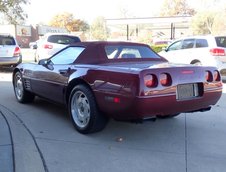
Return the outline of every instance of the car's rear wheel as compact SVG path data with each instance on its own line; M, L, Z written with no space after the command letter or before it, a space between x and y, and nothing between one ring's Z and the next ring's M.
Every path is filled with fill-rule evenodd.
M85 134L90 133L96 132L102 130L106 125L107 121L107 117L103 116L100 112L96 103L95 98L92 92L89 88L84 85L78 85L74 87L74 88L71 92L69 99L69 111L72 122L78 132Z
M20 72L16 72L14 75L13 80L14 92L16 97L19 102L24 103L28 103L33 101L35 97L35 95L30 92L26 90L25 90L23 82L22 76Z

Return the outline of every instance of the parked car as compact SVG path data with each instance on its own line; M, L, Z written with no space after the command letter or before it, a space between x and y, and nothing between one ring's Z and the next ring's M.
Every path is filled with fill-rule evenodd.
M170 40L157 40L159 41L155 41L154 40L153 45L158 46L165 46L166 44L166 46L170 44L171 43L173 42Z
M80 42L66 47L50 58L40 60L39 63L21 64L14 69L13 76L13 85L16 98L19 102L24 103L30 102L34 100L35 96L40 96L57 103L63 104L68 108L72 123L78 131L85 134L102 130L105 126L109 118L113 118L119 120L139 121L158 116L172 117L184 112L208 111L220 98L222 93L222 86L221 77L216 67L209 67L189 65L179 65L172 64L157 54L147 45L138 43L122 42Z
M35 61L39 61L41 59L46 59L50 57L54 54L68 45L73 43L80 42L81 42L80 38L76 36L70 34L64 33L47 33L47 34L43 36L40 40L37 41L36 53L35 57Z
M33 42L31 42L29 43L29 47L32 49L37 49L37 41Z
M8 34L0 34L0 66L15 66L20 63L22 62L22 57L21 50L15 38L12 36Z
M159 53L160 55L164 57L171 62L176 63L192 64L210 66L214 66L218 68L220 72L223 76L226 76L226 36L214 36L208 35L210 36L197 36L180 39L175 41L166 48L166 49Z

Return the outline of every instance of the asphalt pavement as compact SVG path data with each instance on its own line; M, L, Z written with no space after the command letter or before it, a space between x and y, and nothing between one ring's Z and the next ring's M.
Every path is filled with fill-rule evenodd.
M175 118L169 119L159 119L138 124L119 122L111 120L105 129L100 132L88 135L79 134L73 127L67 115L66 109L37 98L34 103L28 104L19 104L15 99L11 82L11 76L10 72L4 72L0 74L0 172L81 172L148 172L223 172L226 168L226 135L226 85L224 85L224 92L219 102L208 112L200 112L188 114L184 113Z

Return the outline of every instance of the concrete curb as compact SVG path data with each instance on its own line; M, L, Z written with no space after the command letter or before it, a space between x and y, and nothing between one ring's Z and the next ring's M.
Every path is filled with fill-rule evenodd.
M14 170L14 158L12 142L11 134L9 126L5 117L3 113L0 110L0 157L1 167L1 171L13 172Z
M0 118L1 125L0 126L0 135L3 141L5 141L6 143L3 142L0 151L3 156L3 157L0 156L0 162L6 163L3 165L6 170L5 171L29 172L48 172L48 170L41 152L38 146L34 137L30 131L22 121L15 114L4 107L0 105L0 113L4 116L5 120ZM4 120L6 124L6 121L7 121L9 127L5 124L6 125L2 125L2 123L4 124ZM9 131L11 131L12 138L10 141L10 133ZM3 146L5 145L5 149ZM1 160L2 157L3 160Z

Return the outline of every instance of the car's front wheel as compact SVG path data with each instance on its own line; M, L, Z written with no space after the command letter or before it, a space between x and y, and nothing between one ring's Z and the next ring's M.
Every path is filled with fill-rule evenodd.
M69 111L72 122L78 132L85 134L96 132L102 130L106 125L107 121L107 117L106 117L101 113L100 112L96 103L95 98L92 92L87 86L83 85L78 85L74 87L74 88L71 92L69 99Z
M14 91L16 97L19 102L24 103L28 103L33 101L35 97L36 96L32 93L26 90L25 90L22 77L21 73L19 71L15 73L13 77L13 81Z

